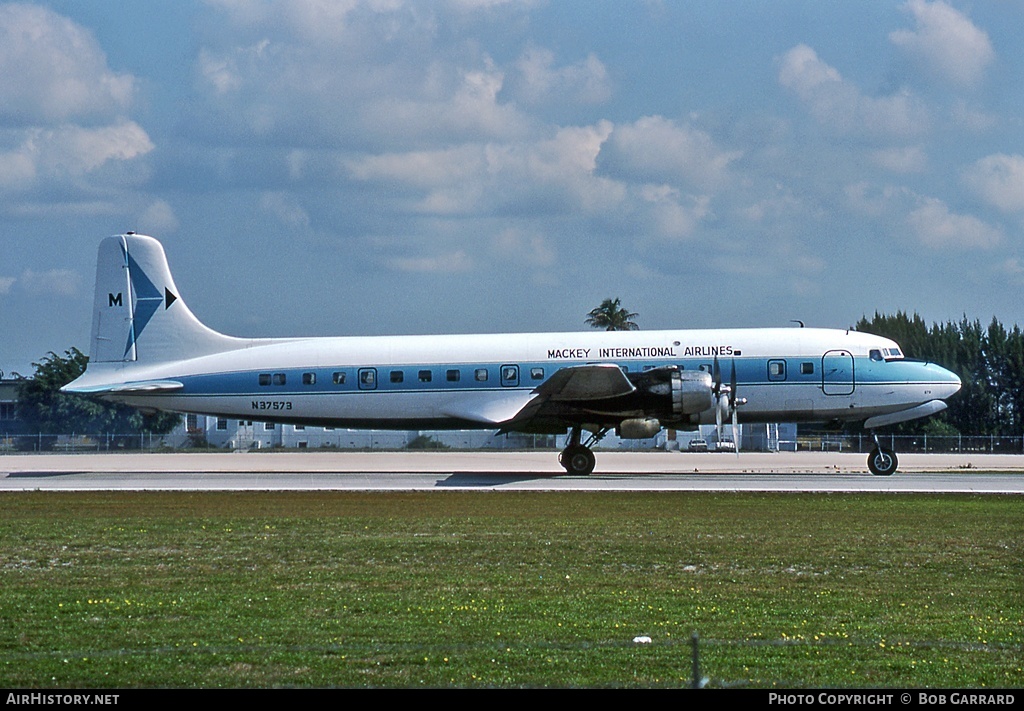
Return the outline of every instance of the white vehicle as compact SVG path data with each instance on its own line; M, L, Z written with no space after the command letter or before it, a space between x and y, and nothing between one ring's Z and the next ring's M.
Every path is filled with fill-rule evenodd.
M129 232L100 243L88 371L63 390L92 395L148 411L164 410L261 421L350 428L391 429L492 429L502 432L570 433L559 462L571 474L590 474L596 464L591 446L613 429L623 438L649 438L662 428L693 429L702 424L731 422L735 437L738 422L805 422L860 421L870 429L931 415L946 408L944 400L960 390L960 378L938 365L907 359L894 341L857 331L801 328L634 331L412 336L248 339L226 336L203 325L181 300L159 241ZM898 463L894 453L877 445L867 462L875 474L893 474Z
M715 451L720 452L730 452L734 453L737 452L737 445L733 440L726 439L720 440L716 443Z
M701 438L694 438L696 439L691 439L687 446L689 452L705 452L709 451L707 441Z

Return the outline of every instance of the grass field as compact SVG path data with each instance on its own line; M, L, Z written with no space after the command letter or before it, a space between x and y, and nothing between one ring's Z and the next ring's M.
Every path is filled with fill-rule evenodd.
M77 688L331 686L431 687L552 686L648 687L688 685L691 675L691 634L700 634L700 671L714 687L1024 687L1024 500L1009 496L641 493L391 493L290 493L8 493L0 497L0 686Z

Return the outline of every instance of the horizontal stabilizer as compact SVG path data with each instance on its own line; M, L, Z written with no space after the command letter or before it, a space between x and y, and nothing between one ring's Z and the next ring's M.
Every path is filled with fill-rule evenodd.
M154 380L112 384L107 384L74 388L66 386L61 391L77 393L101 395L108 393L117 393L121 394L132 393L147 393L174 392L183 389L183 383L171 380Z
M864 422L864 427L870 429L899 423L928 416L933 415L946 409L948 405L944 402L936 399L909 409L888 414L871 417Z
M556 372L533 392L551 401L582 401L608 399L631 394L636 388L617 365L609 363L566 367Z

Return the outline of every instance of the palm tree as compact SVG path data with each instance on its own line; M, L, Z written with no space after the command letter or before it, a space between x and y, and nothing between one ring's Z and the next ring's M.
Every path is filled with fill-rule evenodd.
M640 330L634 320L639 314L629 312L621 305L619 297L614 299L609 298L603 300L600 306L592 310L585 321L586 324L594 328L602 328L608 331L631 330Z

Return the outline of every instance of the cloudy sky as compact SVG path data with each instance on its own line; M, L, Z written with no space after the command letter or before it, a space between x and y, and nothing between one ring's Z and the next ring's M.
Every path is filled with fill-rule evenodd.
M200 0L164 2L56 0L0 5L0 370L27 372L46 352L88 347L96 247L103 237L133 229L163 240L182 296L207 325L238 336L335 335L582 330L585 314L607 296L620 297L644 328L807 325L845 327L873 312L918 311L928 322L968 318L1024 324L1024 3L998 0L648 2L551 0Z

